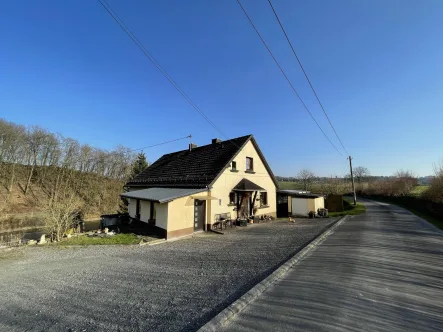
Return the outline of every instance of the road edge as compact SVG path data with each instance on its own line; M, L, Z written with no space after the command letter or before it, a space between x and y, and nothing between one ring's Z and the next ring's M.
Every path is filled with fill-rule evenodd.
M256 299L272 285L285 275L291 268L299 262L311 251L319 245L339 226L349 218L348 214L339 219L328 227L320 234L305 245L302 249L298 251L282 265L278 268L270 275L253 287L246 293L223 310L198 330L198 332L208 332L217 331L230 320L243 310L247 305Z
M443 229L441 229L427 220L411 211L405 207L397 205L398 204L392 203L384 202L369 198L363 198L363 200L366 200L375 203L379 205L389 205L394 206L405 211L419 219L423 224L427 225L427 227L432 229L432 230L437 232L443 234Z

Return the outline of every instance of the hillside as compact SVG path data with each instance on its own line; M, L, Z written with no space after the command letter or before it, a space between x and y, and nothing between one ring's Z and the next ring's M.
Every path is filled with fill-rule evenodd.
M20 165L15 165L15 177L13 186L5 186L5 172L0 177L0 231L38 225L40 216L45 210L51 200L53 201L67 194L76 196L80 202L78 212L85 219L96 219L102 214L115 213L119 210L120 199L119 195L123 190L124 181L89 173L83 173L78 171L66 170L56 167L43 166L35 168L26 195L24 189L28 179L30 166ZM6 168L3 164L2 170Z

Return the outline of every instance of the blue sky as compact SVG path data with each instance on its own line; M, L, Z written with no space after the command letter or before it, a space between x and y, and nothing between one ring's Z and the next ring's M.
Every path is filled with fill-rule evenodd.
M420 175L432 174L432 165L443 158L442 139L443 117L443 2L439 0L412 1L408 0L371 1L337 0L290 1L274 0L274 5L311 80L343 143L354 159L354 164L368 167L372 174L389 175L401 168L413 170ZM18 1L2 2L0 13L0 117L25 125L38 125L97 147L110 149L120 144L134 149L191 134L198 145L208 144L211 138L220 136L180 95L147 59L96 1ZM248 22L235 0L217 1L198 0L182 1L126 1L108 0L111 6L159 62L191 98L229 138L253 133L275 173L279 175L294 175L302 168L309 168L320 176L343 175L347 169L347 160L332 148L297 99ZM305 102L333 142L340 147L285 40L266 0L242 0L243 4ZM165 153L188 147L184 140L144 151L152 162Z

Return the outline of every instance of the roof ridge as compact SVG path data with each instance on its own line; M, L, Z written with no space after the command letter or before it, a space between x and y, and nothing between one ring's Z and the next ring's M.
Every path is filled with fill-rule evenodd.
M247 135L241 136L234 138L228 140L222 141L219 143L217 143L217 144L230 142L236 140L252 137L253 135L254 134L249 134ZM196 150L203 148L204 147L211 146L215 143L208 143L210 144L200 145L202 146L197 145L197 146L192 148L193 151ZM169 155L177 153L184 152L188 151L188 149L185 149L181 150L173 152L164 155Z
M194 148L190 151L187 149L165 154L158 159L134 178L129 181L126 185L135 185L155 187L156 186L175 186L173 187L187 186L204 187L209 185L220 173L231 158L237 154L247 141L254 137L250 134L218 143L212 143Z

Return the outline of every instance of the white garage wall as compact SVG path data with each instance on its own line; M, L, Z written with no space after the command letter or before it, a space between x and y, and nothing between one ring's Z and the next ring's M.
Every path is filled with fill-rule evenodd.
M302 198L292 197L292 213L293 215L297 215L308 216L309 210L308 202L309 200L305 198Z
M132 199L128 198L128 212L130 217L135 218L136 210L136 199Z

